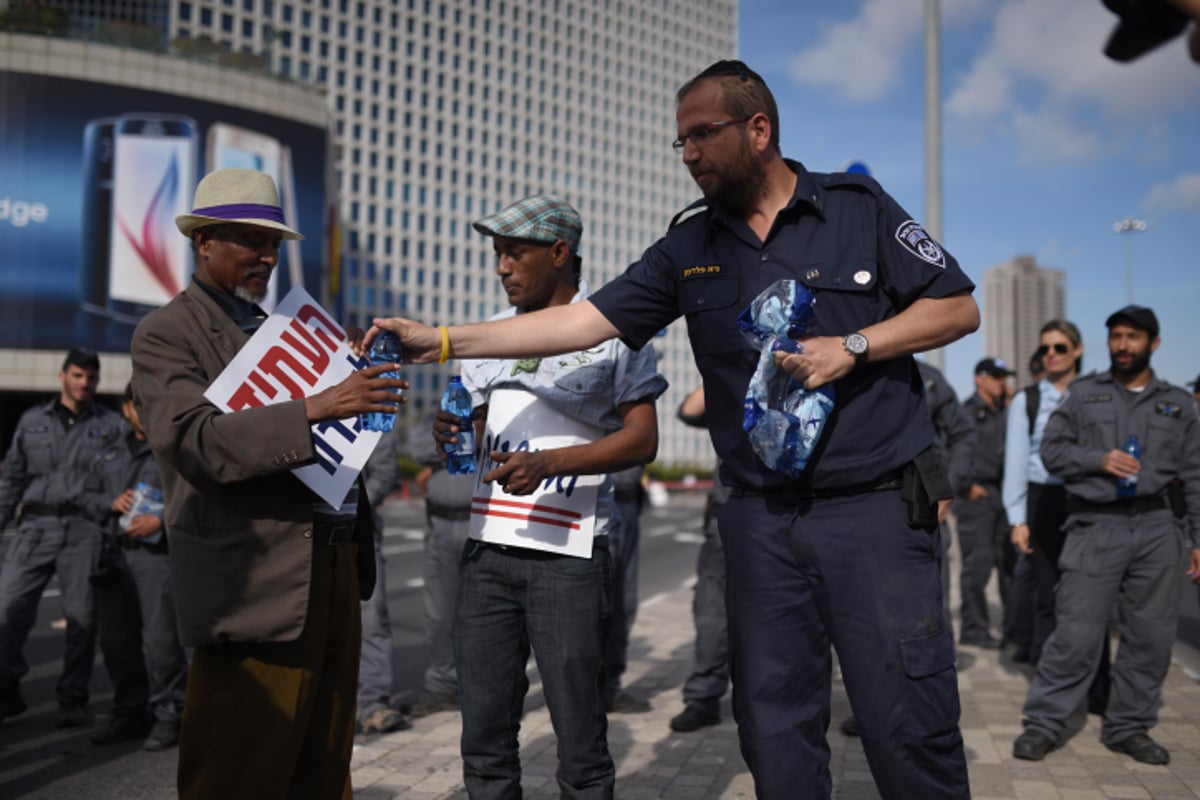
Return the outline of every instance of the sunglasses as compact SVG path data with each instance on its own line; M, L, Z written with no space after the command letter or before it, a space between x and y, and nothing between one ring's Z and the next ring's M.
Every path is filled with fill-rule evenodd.
M1053 345L1041 345L1036 352L1038 356L1045 356L1053 349L1054 352L1061 355L1065 355L1070 351L1070 347L1066 344L1062 343L1056 343Z

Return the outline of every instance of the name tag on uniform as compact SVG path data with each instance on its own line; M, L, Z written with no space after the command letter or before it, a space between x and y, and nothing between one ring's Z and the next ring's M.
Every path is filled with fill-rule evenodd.
M594 442L603 436L603 430L567 416L530 393L517 390L497 390L490 395L481 463L471 507L470 538L501 545L522 547L585 558L591 557L598 490L605 476L549 476L532 495L510 495L495 483L483 483L478 479L499 465L489 457L492 451L538 451Z
M1155 411L1157 414L1172 418L1178 418L1181 416L1182 408L1180 405L1167 402L1157 402L1155 405Z
M1081 398L1082 403L1112 403L1112 396L1107 394L1098 394L1096 395L1086 395Z

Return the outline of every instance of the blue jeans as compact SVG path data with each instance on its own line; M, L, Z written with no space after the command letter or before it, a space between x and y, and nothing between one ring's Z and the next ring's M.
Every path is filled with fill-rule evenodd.
M502 548L470 540L465 548L453 638L458 670L462 725L461 749L464 763L464 780L471 800L496 800L521 798L518 730L528 683L526 668L531 646L537 657L543 692L557 739L558 779L562 798L613 798L615 771L607 743L607 722L600 691L604 635L610 622L611 569L607 543L600 537L589 560L520 548Z

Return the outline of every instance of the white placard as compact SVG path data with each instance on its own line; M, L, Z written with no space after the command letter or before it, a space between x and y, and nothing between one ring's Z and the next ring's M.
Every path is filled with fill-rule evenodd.
M492 392L489 398L487 423L470 516L470 537L487 542L535 549L586 558L591 557L597 494L605 476L550 476L532 495L510 495L495 483L483 483L480 479L499 464L490 459L490 451L539 451L593 442L604 436L601 429L568 417L528 392L507 389Z
M205 398L224 411L231 412L307 397L339 383L356 370L368 366L369 362L354 355L346 343L345 332L303 288L293 288L205 392ZM341 420L312 424L312 434L317 457L316 463L296 468L292 472L319 496L335 508L341 505L380 438L381 432L362 430L358 416Z

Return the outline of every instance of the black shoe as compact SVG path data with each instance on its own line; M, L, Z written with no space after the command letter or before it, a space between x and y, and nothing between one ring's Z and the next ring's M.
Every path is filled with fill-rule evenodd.
M155 723L143 745L143 750L153 752L163 751L177 746L179 741L179 723L160 720Z
M1138 762L1151 765L1165 765L1169 763L1169 752L1144 733L1138 733L1114 743L1105 743L1106 747L1112 751L1128 755Z
M423 691L412 705L407 709L407 713L410 718L418 718L446 711L455 711L459 709L459 702L455 696L438 694Z
M649 701L634 696L624 691L620 691L613 699L606 704L606 711L609 713L628 713L633 714L650 712L652 707Z
M1106 714L1108 701L1106 697L1100 696L1089 696L1087 705L1089 714L1102 717Z
M1013 757L1019 759L1033 761L1042 761L1054 745L1050 738L1035 729L1026 729L1013 743Z
M959 644L961 645L977 647L990 650L999 650L1002 645L1001 640L995 638L988 634L983 634L979 635L966 637L960 637Z
M364 734L375 734L386 733L409 729L411 725L407 719L400 712L391 708L383 707L368 715L365 719L359 721L358 732Z
M90 736L91 742L96 745L107 745L119 742L145 738L150 730L148 723L137 717L109 715L99 727ZM60 712L59 727L71 727L62 723L62 715Z
M66 706L60 706L56 719L55 726L58 728L68 728L81 727L86 723L87 717L85 708L81 705L68 705Z
M1014 663L1029 663L1031 660L1031 654L1030 649L1026 646L1018 645L1013 652L1011 659Z
M842 733L847 736L856 737L861 737L861 730L856 718L853 715L843 720L839 727Z
M678 732L691 732L704 727L716 725L720 722L720 714L716 711L693 705L687 705L683 711L671 719L669 723L671 730Z
M14 685L10 689L0 692L0 720L18 716L26 711L28 707L22 697L18 687Z

